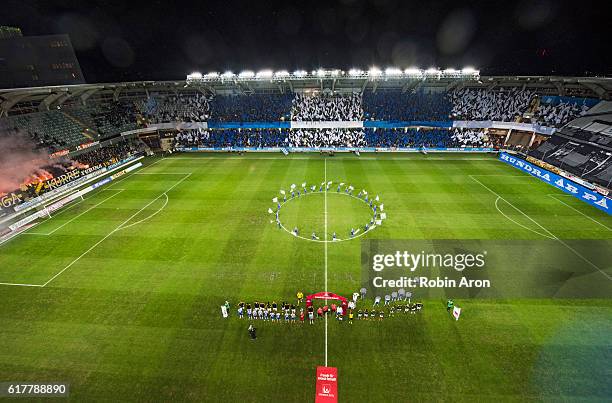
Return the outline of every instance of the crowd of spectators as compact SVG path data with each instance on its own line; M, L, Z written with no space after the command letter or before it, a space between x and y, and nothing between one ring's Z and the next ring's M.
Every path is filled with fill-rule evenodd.
M122 141L122 142L102 147L79 155L73 158L73 160L84 166L90 167L101 164L109 165L122 160L137 152L137 147L132 141Z
M355 93L348 95L336 95L332 96L324 95L310 95L296 94L292 101L291 116L291 121L363 121L362 99L361 95Z
M449 96L453 104L451 116L455 120L482 120L505 121L514 121L526 112L532 99L536 95L532 91L515 88L507 89L501 88L492 92L485 89L474 89L464 88L450 93Z
M126 130L134 129L136 125L136 121L137 111L136 106L133 102L113 101L104 104L100 104L88 111L95 125L95 128L102 138L116 134Z
M81 154L72 158L63 158L48 160L44 163L42 157L34 161L26 161L13 156L13 161L20 164L15 169L14 175L10 181L4 181L0 190L0 197L8 192L14 192L20 194L23 202L42 194L48 190L46 186L39 186L40 182L44 182L74 171L100 165L107 166L120 161L139 151L137 143L130 141L124 141L119 143L94 149ZM6 188L8 184L13 184L12 188ZM2 138L1 133L0 136L0 145ZM17 174L21 176L18 179ZM30 157L34 157L33 153Z
M454 146L463 147L477 147L490 146L488 137L484 131L479 129L459 128L454 128L451 135L451 141Z
M175 138L177 146L213 148L232 147L251 147L255 148L270 147L284 147L288 146L289 129L235 129L213 130L188 130L179 132Z
M161 97L157 96L149 97L146 101L139 104L139 108L142 115L149 123L182 122L200 122L207 121L210 116L210 112L209 99L201 93L197 93L192 95L172 95Z
M328 129L296 129L289 131L289 145L292 147L306 147L310 148L325 147L363 147L367 146L363 129L343 129L332 128Z
M428 129L410 128L376 129L370 128L366 130L366 140L368 145L374 147L449 147L454 146L451 140L451 132L447 129Z
M560 127L572 120L585 114L590 108L586 104L577 102L562 102L555 104L540 103L533 117L533 120L538 123L545 126Z
M253 94L249 95L224 96L220 95L215 97L210 101L211 113L211 119L217 121L234 121L238 122L253 121L267 121L271 122L283 120L290 120L290 113L293 96L288 94Z
M449 99L444 92L440 93L433 93L417 91L409 93L405 93L399 90L394 90L390 91L379 91L375 92L367 91L363 94L363 102L364 116L366 120L391 120L408 121L431 120L440 121L449 120L449 116L451 112L452 105Z
M546 126L561 127L574 118L584 115L596 100L564 97L539 97L530 89L510 88L478 89L464 88L449 92L435 92L390 90L366 91L362 94L355 93L343 95L322 93L312 94L281 94L219 95L210 98L198 92L167 95L153 94L138 101L131 100L109 101L91 104L85 107L81 105L55 110L3 117L4 125L28 133L38 148L48 148L51 152L71 148L91 140L101 140L132 129L143 123L238 121L242 122L263 121L267 122L292 121L360 121L365 120L408 121L483 120L531 122ZM268 138L274 137L273 144L284 143L295 146L309 146L313 144L361 145L373 130L315 129L305 130L225 131L226 143L231 143L231 138L237 139L237 144L268 145ZM430 143L435 144L454 142L461 145L481 144L483 133L458 130L448 139L441 135L431 135L445 131L430 130L412 135L403 129L378 131L384 137L374 142L410 144ZM286 133L284 140L277 137L279 133ZM205 132L196 135L201 139Z
M389 129L360 128L360 129L259 129L187 130L179 132L175 138L177 146L192 147L289 147L311 148L332 147L482 147L494 145L483 130L454 128L456 129L439 129L411 128Z

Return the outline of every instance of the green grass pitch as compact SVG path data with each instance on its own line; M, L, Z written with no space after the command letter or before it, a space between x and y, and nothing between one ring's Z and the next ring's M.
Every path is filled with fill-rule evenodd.
M0 247L0 282L36 285L32 287L0 285L0 381L68 381L71 385L71 401L268 401L299 402L314 401L315 367L325 363L325 327L322 321L312 326L257 322L259 340L249 341L245 321L221 318L219 306L227 299L234 305L240 300L292 300L299 289L306 293L323 291L325 281L324 244L297 239L271 222L272 198L292 184L319 184L325 179L346 182L380 196L389 219L363 237L370 239L544 239L547 232L563 239L612 239L612 218L487 155L341 155L325 158L318 155L235 155L183 154L155 161L97 192ZM452 320L445 311L445 298L424 299L424 310L418 314L352 324L328 322L328 364L339 368L339 401L442 401L609 400L612 396L612 304L609 299L562 300L558 299L455 300L464 310L460 321ZM360 286L360 239L328 244L328 290L347 296ZM304 236L324 236L324 197L315 194L284 204L281 217L288 226L299 225ZM336 231L341 239L353 225L362 225L371 213L360 202L328 194L328 232Z

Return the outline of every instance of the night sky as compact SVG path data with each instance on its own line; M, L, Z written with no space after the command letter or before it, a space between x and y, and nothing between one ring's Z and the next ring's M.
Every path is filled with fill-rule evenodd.
M304 0L299 2L258 0L246 1L111 1L3 0L0 24L20 27L25 35L69 33L87 82L98 82L183 79L192 71L231 71L274 69L361 68L376 66L461 68L468 65L480 69L483 75L509 74L530 75L612 75L611 24L603 2L543 0L514 2L477 1L341 0Z

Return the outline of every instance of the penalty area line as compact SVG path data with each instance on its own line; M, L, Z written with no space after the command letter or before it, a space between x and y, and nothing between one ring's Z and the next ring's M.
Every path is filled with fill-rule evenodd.
M44 285L37 284L33 284L15 283L10 283L0 282L0 285L11 286L31 287L44 287Z
M575 198L574 196L567 194L569 195L563 194L548 194L549 197L561 203L582 215L597 224L601 226L609 231L612 231L612 228L609 227L590 216L586 214L574 207L569 204L564 202L557 197L559 197L563 196L564 197L570 197Z
M188 178L192 174L188 174L162 193L152 200L122 223L101 239L84 252L65 267L61 271L57 273L41 286L45 287L51 282L67 270L99 245L104 241L117 232L121 230L123 226L156 201L170 191L181 183Z
M557 241L563 245L586 263L604 275L608 280L612 280L612 276L611 276L596 265L573 248L544 227L538 223L525 213L521 210L505 199L500 195L471 175L468 175L471 179L478 183L490 192L522 214L527 218L537 225L547 233L554 237L553 240Z
M65 226L92 210L98 207L102 204L120 194L124 189L106 189L104 190L116 191L118 192L101 201L93 206L80 213L74 217L47 233L33 232L23 232L23 234L34 235L49 236L53 234Z

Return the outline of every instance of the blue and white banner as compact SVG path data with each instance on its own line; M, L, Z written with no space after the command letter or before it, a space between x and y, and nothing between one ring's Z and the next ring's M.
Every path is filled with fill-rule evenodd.
M552 135L556 130L556 128L543 126L537 124L495 121L453 121L451 126L459 128L468 128L475 129L480 128L482 129L489 128L507 130L527 131L545 135Z
M232 129L323 129L396 128L418 127L431 128L471 128L476 129L495 128L495 129L528 131L551 136L557 128L544 126L538 124L494 121L402 121L396 120L384 121L365 121L263 121L241 122L212 121L204 122L175 122L151 124L143 128L122 132L121 136L149 133L159 130L202 130L211 129L215 130Z
M521 170L571 195L611 215L611 210L612 200L602 195L590 190L585 187L554 173L532 164L522 159L504 152L500 152L500 160Z
M453 121L403 121L393 120L391 121L363 121L363 127L368 128L396 128L419 127L442 128L453 128Z
M289 126L293 129L316 129L347 128L363 128L363 121L291 121Z

